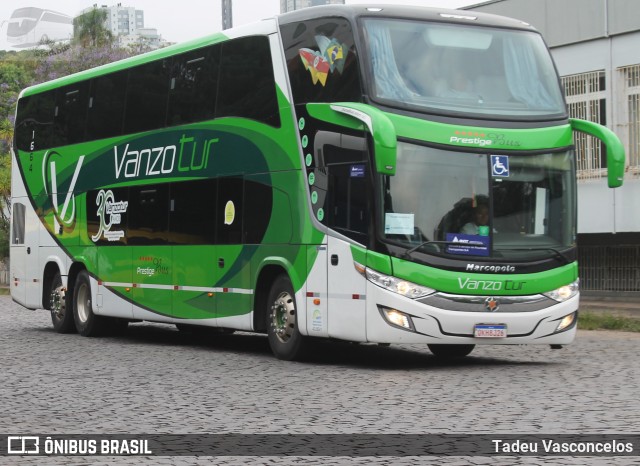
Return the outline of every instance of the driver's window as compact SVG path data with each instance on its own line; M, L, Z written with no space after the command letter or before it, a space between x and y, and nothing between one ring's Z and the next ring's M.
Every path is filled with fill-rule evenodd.
M316 171L316 188L324 191L324 206L325 212L323 223L329 227L361 243L366 244L369 234L370 213L371 209L370 166L367 155L367 148L366 139L332 132L320 132L316 134L315 144L318 164Z

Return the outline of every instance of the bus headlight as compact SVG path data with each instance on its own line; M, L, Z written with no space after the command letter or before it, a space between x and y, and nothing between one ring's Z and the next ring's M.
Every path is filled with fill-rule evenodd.
M542 293L546 296L559 302L563 302L575 296L579 291L579 278L577 280L569 284L547 293Z
M415 332L415 328L410 316L400 311L382 306L378 306L381 313L387 322L393 326L399 327L407 330Z
M413 299L417 299L431 294L435 292L435 290L404 280L377 272L367 267L363 267L362 265L355 263L355 268L367 278L371 282L383 288L406 297Z
M572 326L574 323L576 319L576 312L574 312L568 315L567 315L561 319L557 327L556 332L559 332L568 328Z

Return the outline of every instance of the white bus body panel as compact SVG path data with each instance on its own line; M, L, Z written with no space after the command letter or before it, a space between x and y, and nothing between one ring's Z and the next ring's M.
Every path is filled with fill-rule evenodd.
M577 310L579 297L575 296L567 301L542 310L531 312L466 312L438 309L388 291L368 281L367 286L367 333L369 341L383 343L474 344L569 344L575 339L576 327L561 333L553 334L561 318ZM417 332L409 331L395 327L386 322L379 310L378 305L398 310L411 316ZM522 335L522 336L502 338L473 338L475 324L506 324L508 335Z
M328 329L330 337L345 340L363 342L367 341L366 326L366 279L355 269L351 249L351 243L328 235L328 296L329 324Z
M92 276L91 281L92 296L95 306L93 306L93 312L98 315L106 315L114 317L133 319L132 303L124 299L113 292L107 287L97 281Z
M306 325L299 325L300 332L303 334L318 337L328 337L329 333L328 329L329 321L327 291L327 245L317 245L307 246L307 257L313 257L314 252L317 251L317 255L315 261L306 281L306 286L301 287L304 292L301 296L297 296L297 303L305 303ZM299 308L299 314L304 313Z

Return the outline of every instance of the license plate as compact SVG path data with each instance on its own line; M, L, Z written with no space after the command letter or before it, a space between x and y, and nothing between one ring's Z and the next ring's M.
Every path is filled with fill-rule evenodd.
M477 338L507 338L507 328L505 324L476 324L474 330L474 336Z

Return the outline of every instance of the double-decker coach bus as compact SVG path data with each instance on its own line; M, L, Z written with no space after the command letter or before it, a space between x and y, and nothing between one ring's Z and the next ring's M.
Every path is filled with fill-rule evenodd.
M576 130L598 137L606 147L609 186L622 185L624 155L619 139L604 127L569 118L554 64L539 32L521 21L484 14L422 8L329 6L297 11L24 89L17 107L12 188L11 270L13 299L27 308L49 309L55 330L93 336L142 320L176 324L180 329L239 330L266 333L274 354L281 359L300 359L309 349L310 336L361 342L426 344L436 356L465 356L478 344L543 344L557 347L572 342L576 333L579 288L576 255L576 172L572 136Z

